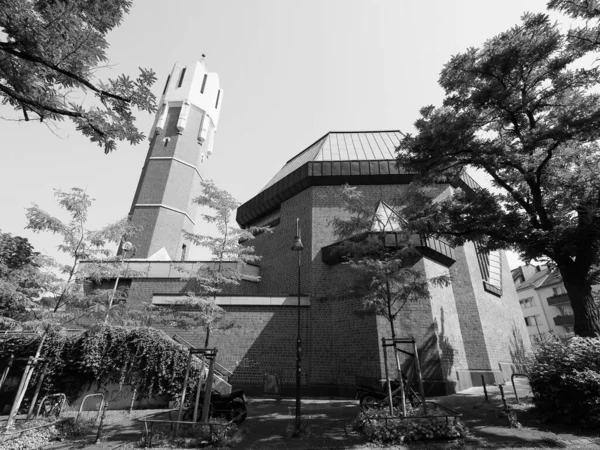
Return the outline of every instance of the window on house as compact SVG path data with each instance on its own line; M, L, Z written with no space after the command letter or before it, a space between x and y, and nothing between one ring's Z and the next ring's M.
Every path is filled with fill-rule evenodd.
M559 285L561 286L555 287L553 289L553 295L555 296L559 295L566 294L566 290L563 285Z
M527 316L529 317L525 317L525 322L527 326L533 326L538 325L538 321L537 317L539 316Z
M207 74L204 74L204 75L201 87L200 93L203 94L204 92L207 80Z
M574 315L574 313L572 307L569 305L562 305L564 306L559 306L560 314L562 316L569 316Z
M182 85L184 78L186 70L186 68L183 68L182 70L178 84L178 87L179 89Z
M163 96L166 92L170 81L170 74L167 78L165 86L164 85Z
M533 297L528 297L530 298L526 298L519 301L522 309L530 308L536 305L534 305Z

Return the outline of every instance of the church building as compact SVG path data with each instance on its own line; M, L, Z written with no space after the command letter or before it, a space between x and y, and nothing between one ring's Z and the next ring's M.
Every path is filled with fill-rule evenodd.
M341 193L343 184L357 186L373 207L375 229L391 236L399 231L399 218L391 205L406 192L414 175L395 168L395 150L402 136L398 130L379 131L329 132L288 161L257 194L238 208L237 221L241 227L270 226L273 232L260 234L251 242L262 259L254 265L231 262L227 263L250 278L233 289L219 294L216 300L238 327L211 334L211 344L218 348L218 362L230 372L229 382L253 392L263 392L266 380L275 380L283 393L294 391L296 377L296 342L299 317L302 343L302 384L306 394L353 396L356 382L377 381L385 375L381 337L389 337L389 326L384 318L362 313L362 299L352 293L353 272L335 256L336 237L331 222L335 217L347 217ZM415 266L428 277L447 274L452 282L446 287L432 287L430 300L405 304L396 327L398 335L417 339L427 396L451 393L476 385L500 382L517 369L530 344L505 252L481 253L472 242L458 248L431 237L413 236L412 241L421 254ZM187 260L190 244L184 240L182 230L193 231L197 219L193 198L198 195L199 181L211 176L203 172L202 163L212 152L223 96L217 74L208 72L203 61L184 66L177 63L167 81L150 137L150 146L131 209L132 222L144 228L142 234L133 241L137 253L125 263L139 275L120 280L120 285L129 287L127 303L133 306L142 302L167 305L190 291L190 280L185 280L181 269L198 271L211 262ZM435 185L440 197L451 195L457 189L473 189L478 185L466 173L449 184ZM166 328L168 335L178 334L195 346L203 346L204 333ZM299 223L304 251L291 251Z

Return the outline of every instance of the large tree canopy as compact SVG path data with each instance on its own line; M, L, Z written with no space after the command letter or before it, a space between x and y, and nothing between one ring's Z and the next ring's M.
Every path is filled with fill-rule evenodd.
M480 48L472 48L451 58L442 70L439 82L445 91L443 107L424 107L415 125L417 132L404 138L398 150L398 164L416 171L428 181L454 177L468 166L485 171L494 182L494 191L483 189L458 194L421 211L417 223L427 232L445 235L459 244L469 240L479 241L483 249L511 248L517 250L523 259L550 258L560 271L574 310L576 334L588 336L600 331L599 315L591 294L591 285L598 281L600 254L600 157L597 141L600 137L600 97L595 91L600 73L596 66L583 66L590 47L577 45L543 14L526 14L519 25L489 40Z
M155 97L149 89L156 79L153 70L140 69L140 75L134 80L124 75L103 81L96 79L95 73L107 60L107 33L119 25L131 6L131 0L0 0L0 97L3 103L10 105L19 111L23 120L35 119L46 122L62 120L66 117L70 118L81 132L92 141L103 147L106 153L116 149L116 141L126 140L133 144L139 143L145 137L135 126L132 107L149 112L155 112ZM84 100L90 92L97 100L85 104Z

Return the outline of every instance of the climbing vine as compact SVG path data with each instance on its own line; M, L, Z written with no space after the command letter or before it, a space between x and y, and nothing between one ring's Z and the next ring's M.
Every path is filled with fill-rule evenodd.
M187 349L174 341L162 331L150 328L130 328L115 326L100 325L75 335L62 332L51 334L44 343L42 355L51 360L44 381L44 386L48 392L65 392L70 399L74 399L86 385L96 381L102 386L109 383L136 384L140 398L162 395L175 399L179 397L184 379L188 356ZM8 359L12 353L16 357L25 357L33 355L41 337L20 335L0 338L0 359ZM189 386L194 388L200 369L198 360L192 360Z

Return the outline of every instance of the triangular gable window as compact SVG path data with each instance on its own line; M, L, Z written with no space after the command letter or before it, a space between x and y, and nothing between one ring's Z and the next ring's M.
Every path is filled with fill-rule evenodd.
M377 206L374 216L371 231L378 232L399 232L403 231L406 221L384 201L380 201Z

